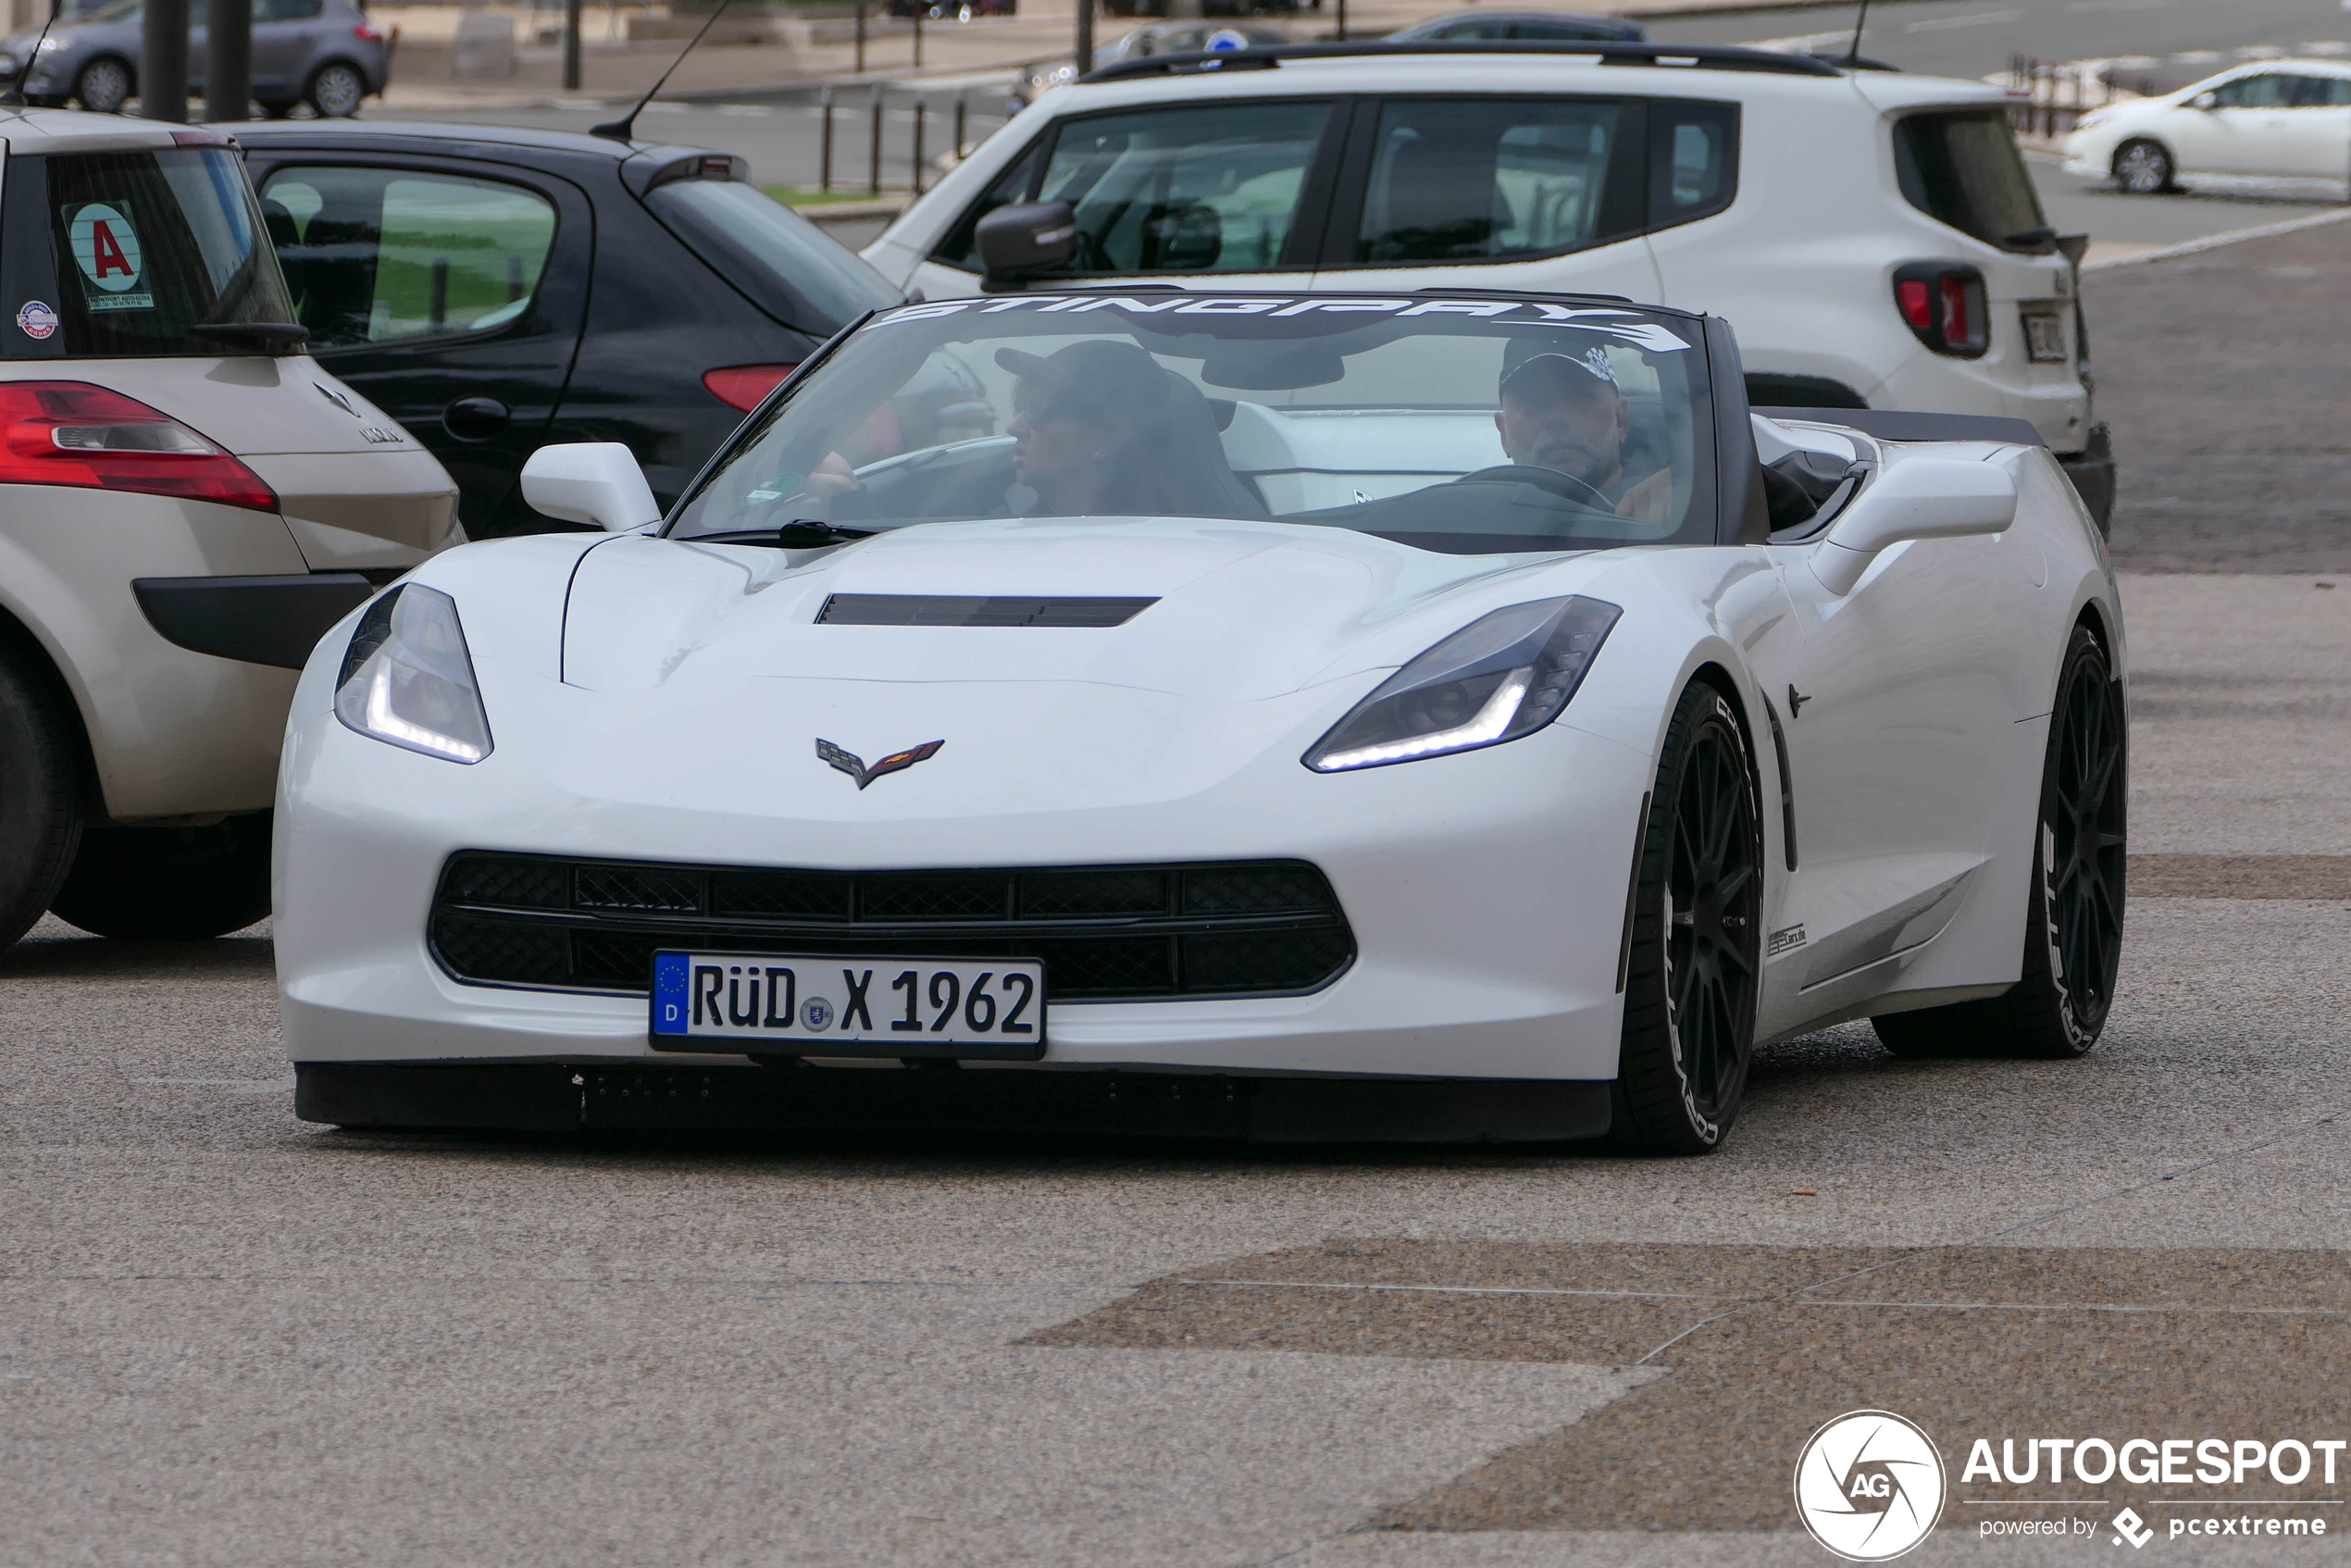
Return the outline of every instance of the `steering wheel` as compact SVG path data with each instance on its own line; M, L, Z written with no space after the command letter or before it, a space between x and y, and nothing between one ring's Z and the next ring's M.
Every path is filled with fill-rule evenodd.
M1599 490L1585 481L1557 470L1537 466L1506 464L1481 469L1460 477L1454 483L1490 482L1510 482L1529 485L1573 503L1613 515L1615 507Z

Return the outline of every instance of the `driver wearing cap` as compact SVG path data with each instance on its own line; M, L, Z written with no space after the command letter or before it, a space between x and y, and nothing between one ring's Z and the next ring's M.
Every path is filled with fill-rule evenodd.
M1661 527L1672 519L1673 482L1671 467L1628 479L1623 457L1630 430L1630 404L1618 386L1606 350L1595 346L1580 356L1521 339L1506 350L1495 420L1504 451L1513 465L1551 469L1593 489L1618 515Z

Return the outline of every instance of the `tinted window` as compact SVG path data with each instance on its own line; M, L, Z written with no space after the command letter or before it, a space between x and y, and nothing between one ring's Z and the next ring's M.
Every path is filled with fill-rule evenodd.
M323 8L323 0L255 0L253 19L256 22L278 22L311 19L319 17Z
M296 300L298 317L311 330L314 348L399 341L492 330L526 317L545 266L557 224L554 205L535 192L501 182L379 168L295 167L274 171L264 188L264 209Z
M1738 111L1735 105L1657 100L1650 106L1652 143L1650 227L1659 230L1726 209L1735 194L1738 168Z
M826 337L866 311L902 302L903 295L860 258L756 188L737 181L679 180L655 187L645 198L647 207L678 238L768 315L814 336Z
M971 271L978 271L975 233L980 219L999 207L1026 201L1039 161L1039 146L1034 143L1013 161L959 219L931 254L930 260Z
M204 324L293 321L282 280L240 158L226 149L187 149L17 157L8 159L6 225L10 232L50 238L45 255L38 244L8 247L7 298L19 307L6 341L11 356L131 356L219 355L229 344L193 330Z
M1314 156L1331 109L1326 102L1207 106L1091 117L1062 124L1037 199L1067 202L1074 206L1080 233L1073 270L1084 272L1222 272L1272 268L1279 263L1291 233L1305 172Z
M1620 128L1627 106L1609 101L1477 99L1395 101L1383 106L1352 259L1359 263L1469 261L1547 255L1586 246L1637 230L1640 198L1637 183L1620 175Z
M2351 106L2351 79L2330 77L2295 77L2289 79L2292 92L2291 101L2294 107L2323 107Z
M2003 109L1986 108L1913 115L1897 122L1894 130L1897 176L1903 194L1914 206L1951 227L1990 244L2007 246L2009 238L2045 227L2046 222Z
M2214 97L2220 106L2248 108L2269 108L2287 106L2291 99L2293 79L2274 73L2267 73L2227 81L2212 91Z

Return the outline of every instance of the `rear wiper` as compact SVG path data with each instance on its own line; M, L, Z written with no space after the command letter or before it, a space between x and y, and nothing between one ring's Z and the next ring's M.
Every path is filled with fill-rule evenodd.
M851 542L872 536L877 530L850 529L817 520L796 519L777 529L735 530L695 535L683 539L681 542L723 543L774 547L792 550L818 548Z
M2003 247L2017 251L2042 251L2054 247L2059 238L2057 229L2047 226L2043 226L2007 235L2002 242Z

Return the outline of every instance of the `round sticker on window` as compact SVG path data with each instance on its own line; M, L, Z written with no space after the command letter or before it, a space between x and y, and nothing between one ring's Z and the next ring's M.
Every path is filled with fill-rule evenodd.
M37 341L44 341L54 335L61 322L55 310L44 302L33 300L25 303L16 315L15 320L22 332Z
M83 276L104 294L93 297L92 308L137 308L152 305L151 295L131 292L139 286L143 271L143 259L138 235L131 220L118 208L100 202L80 206L68 222L68 243Z
M1235 30L1225 29L1212 33L1206 42L1205 47L1208 51L1220 53L1237 51L1250 47L1250 40L1245 34Z

